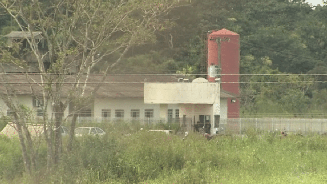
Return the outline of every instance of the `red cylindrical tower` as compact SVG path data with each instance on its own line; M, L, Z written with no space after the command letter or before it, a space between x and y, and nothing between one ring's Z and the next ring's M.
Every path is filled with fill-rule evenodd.
M215 81L215 77L209 75L210 69L214 65L221 69L220 72L222 74L221 81L222 82L221 89L239 96L239 61L240 57L239 42L239 35L233 32L226 29L223 29L218 31L212 31L208 36L208 79L211 83ZM239 118L239 101L237 98L236 100L228 99L228 118ZM230 83L224 83L228 81Z

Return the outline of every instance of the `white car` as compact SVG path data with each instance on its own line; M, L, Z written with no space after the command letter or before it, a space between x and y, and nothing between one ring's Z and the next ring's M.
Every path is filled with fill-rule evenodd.
M98 127L78 127L80 128L76 128L75 131L75 136L91 135L99 135L99 136L107 134L100 128Z

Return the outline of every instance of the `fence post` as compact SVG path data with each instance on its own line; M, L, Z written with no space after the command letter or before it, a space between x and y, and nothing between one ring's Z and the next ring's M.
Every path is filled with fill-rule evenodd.
M273 124L273 117L272 120L272 131L274 131Z

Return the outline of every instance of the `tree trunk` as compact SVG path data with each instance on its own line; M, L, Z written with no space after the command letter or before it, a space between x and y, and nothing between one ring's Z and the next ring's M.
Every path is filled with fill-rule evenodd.
M22 132L22 128L20 124L18 123L17 118L15 123L18 131L18 133L20 142L22 149L22 153L25 169L28 174L31 175L31 170L30 161L28 157L27 150L25 143L24 137Z
M47 143L47 171L50 173L52 166L53 158L52 160L53 156L53 147L51 135L52 134L48 135L48 133L49 133L47 128L47 124L45 120L44 125L44 133L45 139ZM52 131L51 129L50 131Z
M35 171L36 167L36 163L35 152L33 143L30 132L29 131L26 125L26 124L25 122L22 126L25 134L27 145L29 149L28 148L29 152L29 157L31 165L31 171Z
M72 146L75 133L74 135L74 133L76 122L78 115L77 113L74 113L73 116L70 129L69 138L67 149L67 151L71 151L72 150Z
M55 132L54 130L55 136L55 142L54 159L54 163L56 166L59 162L59 159L61 150L62 140L61 129L61 125L63 117L63 106L61 102L60 101L55 104Z

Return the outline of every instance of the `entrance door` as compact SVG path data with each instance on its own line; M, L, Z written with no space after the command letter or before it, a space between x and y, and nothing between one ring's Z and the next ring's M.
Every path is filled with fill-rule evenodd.
M202 128L204 127L205 134L206 133L210 134L211 123L210 122L210 115L199 115L199 120L201 127L198 128Z

